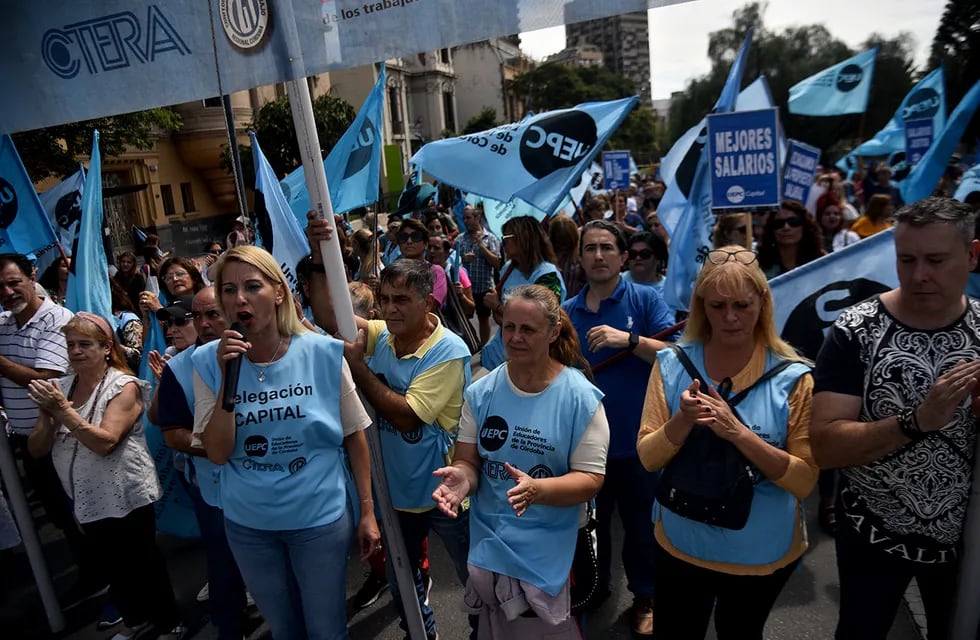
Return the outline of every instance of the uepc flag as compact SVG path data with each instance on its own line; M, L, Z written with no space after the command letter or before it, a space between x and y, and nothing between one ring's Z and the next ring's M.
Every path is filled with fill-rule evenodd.
M815 359L825 335L843 309L870 297L898 286L893 229L888 229L788 272L774 279L770 283L774 303L775 325L781 336L809 358Z
M712 114L707 117L708 131L708 149L711 185L711 207L716 208L740 208L774 206L780 203L780 159L778 153L779 126L778 109L774 108L762 110Z
M9 135L3 135L0 139L0 253L19 253L24 254L43 251L56 243L55 234L28 175Z
M85 171L81 166L78 171L71 175L61 182L40 194L39 198L58 241L65 252L70 256L78 228L81 216L81 199L84 191ZM43 272L61 254L56 251L48 251L38 257L36 264L39 274Z
M515 123L460 137L430 142L422 147L410 160L441 182L455 186L465 191L504 202L518 197L541 211L554 212L572 186L579 181L583 172L638 101L637 95L615 101L583 103L572 108L542 113Z
M296 266L300 260L310 253L309 243L302 228L290 210L280 186L270 165L262 152L254 131L249 131L256 176L255 190L262 195L272 230L272 239L266 239L265 248L272 254L294 292L298 292L299 284L296 275Z
M337 213L343 213L376 202L379 194L380 166L383 137L383 110L386 82L385 65L382 63L376 84L365 100L355 119L324 160L324 164L333 210ZM304 169L301 165L282 180L281 186L291 210L302 226L306 225L306 213L312 208L307 188Z
M853 156L885 156L905 149L905 120L928 118L932 120L934 132L942 131L945 126L947 109L945 97L944 76L944 68L940 66L922 79L905 97L890 121L871 139L861 144L848 155Z
M69 272L65 306L73 312L86 311L99 315L113 323L110 287L103 236L103 208L101 155L99 145L99 132L94 130L91 156L82 198L81 215L76 245Z
M960 182L953 196L956 200L963 201L973 192L980 192L980 163L972 167L963 174Z
M813 116L831 116L866 112L870 92L877 47L875 47L824 70L803 80L792 87L789 92L788 108L790 113Z

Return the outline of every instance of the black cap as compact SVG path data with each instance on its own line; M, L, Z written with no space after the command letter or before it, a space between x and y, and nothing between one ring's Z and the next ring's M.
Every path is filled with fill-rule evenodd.
M158 320L165 321L169 318L187 318L192 316L192 307L193 295L186 295L180 297L169 306L159 309L156 313Z

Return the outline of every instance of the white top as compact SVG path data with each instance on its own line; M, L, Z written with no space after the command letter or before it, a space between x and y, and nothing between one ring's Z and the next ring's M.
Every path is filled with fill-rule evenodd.
M842 229L834 235L832 242L832 251L837 251L845 247L859 242L861 238L857 233L847 229Z
M162 496L156 468L147 448L141 416L109 455L101 456L82 444L62 424L58 429L52 450L52 461L66 492L73 501L75 517L83 524L108 518L123 517L138 508L154 502ZM110 400L117 396L127 383L135 382L140 388L145 408L148 403L149 385L135 377L111 368L97 399L95 390L83 405L74 407L82 417L87 419L95 402L95 410L89 423L98 428ZM76 375L69 375L57 381L63 393L68 394Z
M70 370L65 339L61 329L73 316L71 311L54 303L48 298L44 298L36 312L22 327L18 327L14 314L9 310L0 314L0 354L14 362L35 369L53 370L63 375ZM39 410L36 404L29 399L26 388L18 385L7 377L0 376L0 390L9 421L11 432L29 436L39 415Z

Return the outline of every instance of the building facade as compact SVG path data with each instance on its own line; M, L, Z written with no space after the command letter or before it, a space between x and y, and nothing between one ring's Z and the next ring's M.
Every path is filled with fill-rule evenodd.
M457 73L457 106L459 117L459 128L463 128L470 119L479 115L485 108L493 108L498 121L506 123L519 121L525 111L525 99L512 91L509 84L519 75L533 69L534 62L520 51L520 38L513 36L505 38L496 38L452 48L454 66Z

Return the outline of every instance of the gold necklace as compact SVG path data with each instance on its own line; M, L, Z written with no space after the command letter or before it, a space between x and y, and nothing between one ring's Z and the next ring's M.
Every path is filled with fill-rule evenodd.
M259 383L264 382L266 376L265 375L266 368L274 362L279 354L285 339L285 337L281 337L276 350L269 362L265 363L265 366L260 369L256 363L253 364L259 372L257 378Z

